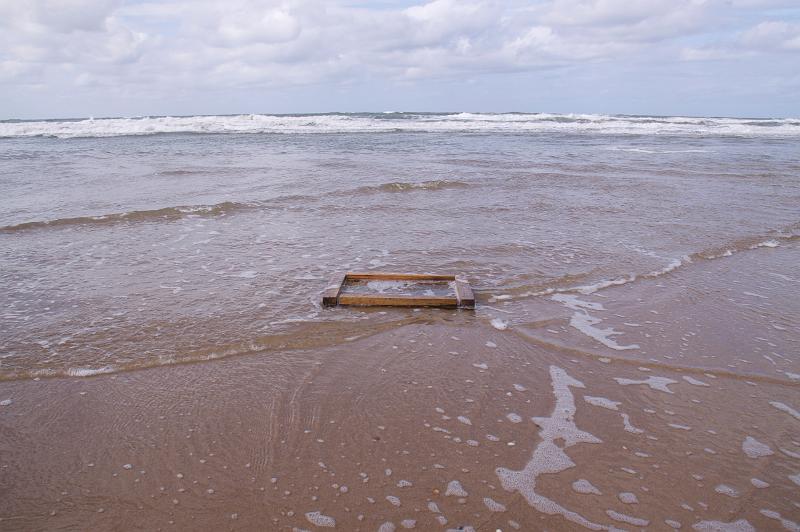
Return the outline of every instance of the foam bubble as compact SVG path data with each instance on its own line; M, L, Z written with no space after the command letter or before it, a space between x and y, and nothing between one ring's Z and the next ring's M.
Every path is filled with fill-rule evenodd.
M710 386L709 384L694 378L690 376L682 376L683 380L684 380L690 384L697 386L707 387Z
M739 496L739 492L735 489L730 486L724 484L720 484L715 487L715 492L731 497L735 498Z
M601 311L605 310L602 304L599 303L583 301L574 295L559 293L551 297L551 300L559 302L563 304L568 308L572 310L581 311L588 310ZM582 290L578 289L576 290L580 291Z
M483 501L485 505L490 511L495 512L506 512L506 506L488 497L484 497Z
M778 247L780 245L778 241L774 240L770 240L766 241L760 242L751 247L753 248L757 248L761 247L774 248Z
M644 430L633 426L630 421L629 415L625 413L621 413L621 418L622 416L625 431L635 434L640 434L644 433Z
M774 451L767 445L757 440L751 436L747 436L742 444L742 451L750 458L759 458L769 456L774 454Z
M508 322L503 320L499 318L493 318L490 323L495 328L499 330L506 330L508 327Z
M458 480L453 480L448 483L445 493L445 496L449 496L464 497L468 496L468 492L466 491Z
M797 453L785 448L780 448L780 451L791 458L800 459L800 453Z
M606 514L611 518L618 522L622 522L636 526L644 527L649 525L649 520L644 519L631 516L624 514L611 510L606 510Z
M776 520L780 522L784 529L794 532L800 532L800 525L795 522L785 518L778 512L771 510L763 509L759 512L766 517Z
M771 401L770 403L773 407L790 415L796 419L800 420L800 413L794 409L783 403L775 401Z
M306 519L310 522L316 526L321 527L328 527L332 528L336 526L336 522L334 518L329 516L324 515L319 511L313 511L305 514Z
M620 345L609 337L621 334L623 334L611 328L602 329L594 326L602 322L602 320L589 314L586 310L605 310L601 304L583 301L572 295L560 293L551 297L552 300L560 302L575 312L570 319L570 326L610 348L617 350L627 350L640 348L638 344L624 345Z
M519 423L522 421L522 417L519 415L515 413L510 413L506 415L506 417L510 422L515 423Z
M616 401L613 401L609 399L600 397L584 396L584 400L588 403L592 405L616 411L621 403Z
M701 521L692 525L692 528L697 531L704 532L756 532L755 528L745 519L740 519L736 521L727 523L719 521Z
M601 495L600 490L593 485L586 479L579 479L572 483L572 488L575 492L583 494L592 494Z
M643 380L636 380L624 378L613 378L619 385L631 385L644 384L655 390L671 394L673 393L668 387L669 385L677 383L677 381L664 377L651 376Z
M638 498L634 493L630 492L622 492L617 495L620 501L626 504L638 504Z
M70 376L77 377L85 377L111 373L115 372L117 369L113 366L108 365L98 368L71 368L67 369L66 374Z

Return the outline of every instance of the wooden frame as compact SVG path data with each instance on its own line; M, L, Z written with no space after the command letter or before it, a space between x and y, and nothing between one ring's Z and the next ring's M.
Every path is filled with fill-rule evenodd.
M475 303L473 292L468 282L453 275L417 274L381 272L360 273L356 271L335 275L324 291L322 301L323 306L351 305L356 306L392 306L461 308L474 309ZM455 296L360 294L352 294L342 293L348 280L429 281L454 282Z

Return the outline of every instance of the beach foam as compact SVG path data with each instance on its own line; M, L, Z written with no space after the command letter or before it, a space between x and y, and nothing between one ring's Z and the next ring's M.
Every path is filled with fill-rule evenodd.
M637 385L641 384L649 386L651 389L671 394L673 393L668 386L677 383L675 380L664 377L651 376L643 380L639 380L624 378L613 378L619 385Z
M786 530L793 532L800 532L800 524L783 517L779 512L771 510L763 509L759 512L766 517L779 521L782 527Z
M742 443L742 451L750 458L759 458L769 456L774 454L774 451L767 445L759 441L751 436L747 436Z
M586 309L598 311L604 310L602 304L583 301L574 296L569 294L560 293L552 296L551 299L561 303L574 312L570 319L570 325L584 334L594 339L608 347L617 350L623 350L638 349L639 345L635 344L627 345L620 345L609 337L622 334L612 328L606 328L602 329L594 326L602 322L602 320L589 314Z
M575 492L583 494L592 494L601 495L600 490L593 485L588 480L584 479L579 479L572 483L572 488Z
M529 461L522 470L513 470L497 467L496 472L504 489L518 492L525 498L529 505L541 512L549 515L560 514L570 521L592 530L603 530L609 527L590 521L581 515L536 492L536 481L541 474L554 474L575 466L563 449L581 443L601 443L600 439L589 433L581 430L575 425L574 416L576 412L575 399L569 387L584 388L583 383L571 377L562 369L551 365L550 372L556 403L551 416L534 418L534 422L540 427L539 434L542 440L537 444Z
M800 412L783 403L775 401L770 401L770 405L779 410L785 412L796 419L800 420Z
M755 532L756 529L745 519L740 519L733 522L709 521L711 520L701 521L692 525L692 528L697 531L704 532Z
M616 401L601 397L584 396L584 400L591 405L596 406L607 409L616 411L621 403Z
M324 515L319 511L313 511L305 514L306 519L310 522L316 526L321 527L328 527L332 528L336 526L336 522L334 518L329 516Z

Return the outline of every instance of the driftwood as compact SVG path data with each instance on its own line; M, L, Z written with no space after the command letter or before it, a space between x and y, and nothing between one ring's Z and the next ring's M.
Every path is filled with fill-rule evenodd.
M337 274L323 292L322 305L327 306L347 305L358 306L393 306L463 308L473 309L475 305L474 295L468 282L453 275L417 274L378 272L362 273L352 272ZM346 293L345 288L349 281L427 281L444 286L453 283L454 291L453 295L416 295L394 294L364 294Z

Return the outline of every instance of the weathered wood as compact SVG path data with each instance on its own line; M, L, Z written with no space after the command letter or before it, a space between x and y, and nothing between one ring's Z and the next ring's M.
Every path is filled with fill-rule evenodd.
M347 277L344 273L334 275L329 284L324 291L322 301L323 306L336 306L338 303L339 295L342 289L344 283Z
M455 275L421 274L402 273L380 272L348 272L346 275L347 279L358 280L364 280L368 279L375 280L430 280L451 281L455 280Z
M343 294L338 297L340 305L365 306L405 306L422 307L426 306L447 307L458 307L458 300L456 297L436 296L402 296L380 295L369 295Z
M475 306L475 299L471 287L466 281L457 278L455 281L455 289L458 302L460 307L473 309Z
M325 289L322 302L324 306L348 305L357 306L394 306L415 307L474 308L475 304L474 297L468 282L453 275L376 272L350 272L336 275ZM366 293L347 293L346 286L348 281L360 281L378 280L399 281L425 281L452 282L454 288L453 295L429 295Z

